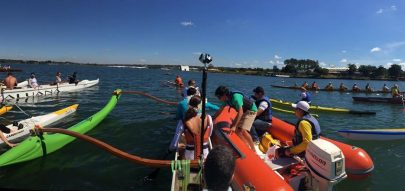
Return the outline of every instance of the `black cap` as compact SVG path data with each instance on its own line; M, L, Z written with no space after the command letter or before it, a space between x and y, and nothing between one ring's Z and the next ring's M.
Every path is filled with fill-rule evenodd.
M261 87L260 86L256 87L253 91L253 92L258 93L263 93L264 95L264 89Z

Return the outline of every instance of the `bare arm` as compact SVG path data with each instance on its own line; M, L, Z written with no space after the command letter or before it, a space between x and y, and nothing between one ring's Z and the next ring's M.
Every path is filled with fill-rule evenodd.
M237 112L237 115L235 119L233 120L231 128L232 131L235 131L238 124L243 115L244 111L243 113L243 109L241 106Z

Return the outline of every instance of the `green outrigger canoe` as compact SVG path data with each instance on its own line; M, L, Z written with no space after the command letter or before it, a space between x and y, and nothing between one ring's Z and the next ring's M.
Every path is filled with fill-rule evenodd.
M46 134L46 133L41 136L32 136L28 138L19 144L15 147L0 155L0 166L5 166L13 164L27 161L42 157L46 155L56 151L60 149L71 142L75 140L75 138L67 135L61 134ZM86 119L67 129L83 134L91 130L101 122L112 110L115 106L121 94L121 90L115 90L109 102L105 106L105 107L93 115Z

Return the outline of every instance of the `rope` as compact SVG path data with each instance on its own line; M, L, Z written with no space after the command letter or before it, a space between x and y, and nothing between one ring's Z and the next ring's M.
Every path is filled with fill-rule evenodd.
M40 132L38 133L44 132L59 133L71 136L88 142L116 156L127 160L134 163L146 166L158 168L168 167L172 164L171 160L159 160L143 158L139 157L140 156L133 155L118 149L106 143L92 137L72 131L71 130L56 128L35 128L34 130ZM196 168L200 167L198 165L198 160L192 160L194 161L190 161L190 167Z
M177 102L173 102L161 99L151 95L144 92L138 91L122 91L122 94L130 94L141 95L151 99L165 104L171 105L175 105L179 104Z
M31 118L33 116L31 115L30 115L21 109L17 104L18 103L14 103L15 106L26 115Z

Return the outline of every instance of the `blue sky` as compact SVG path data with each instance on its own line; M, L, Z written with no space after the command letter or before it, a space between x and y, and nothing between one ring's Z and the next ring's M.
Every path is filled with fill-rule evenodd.
M405 1L372 0L368 1L350 0L300 0L233 1L229 0L117 0L113 1L95 0L50 0L46 1L38 0L1 0L0 5L0 58L47 60L118 64L177 64L196 65L199 53L208 51L214 58L213 64L218 66L271 68L275 64L281 67L284 59L291 58L319 60L322 66L345 66L349 63L379 65L401 64L405 66Z

